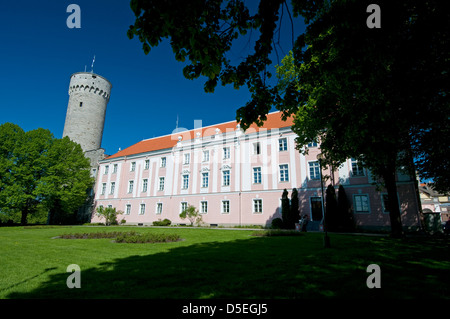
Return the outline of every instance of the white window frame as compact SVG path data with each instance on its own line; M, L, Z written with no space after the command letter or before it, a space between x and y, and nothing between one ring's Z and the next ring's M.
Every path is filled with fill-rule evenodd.
M166 167L167 161L166 157L161 157L160 167L162 168Z
M147 192L148 188L148 179L143 179L142 184L142 192Z
M160 215L162 214L163 210L163 204L162 202L158 202L157 204L156 202L156 209L155 214Z
M131 204L126 204L125 206L125 210L124 214L126 215L130 215L131 213Z
M361 214L369 214L370 212L370 198L368 194L353 194L353 199L354 213ZM361 198L364 197L368 200L366 202L367 208L367 210L357 210L357 198ZM364 208L364 203L361 201L360 205L361 203L362 208Z
M230 159L231 155L231 152L230 147L223 147L223 159Z
M184 155L184 159L183 164L188 165L186 164L190 164L190 153L185 153Z
M135 171L136 167L136 163L134 160L132 163L131 161L130 167L130 171L133 172Z
M199 204L200 210L199 214L207 214L208 212L208 201L204 200L200 201L200 206Z
M222 186L230 186L230 182L231 174L230 170L224 170L222 173Z
M109 165L105 165L104 168L104 175L107 175L109 171Z
M208 188L209 186L209 172L202 172L202 186L200 187L204 188Z
M162 191L164 190L165 182L165 177L159 177L159 189L157 190Z
M145 209L146 205L145 203L141 203L140 206L139 215L144 215L145 213Z
M203 150L202 162L209 162L209 150Z
M262 214L263 212L263 202L262 198L256 198L252 199L252 210L253 214ZM256 206L256 203L259 202L258 206Z
M118 168L118 164L114 164L113 167L113 173L112 171L113 174L117 173Z
M352 172L351 176L354 177L364 177L365 175L365 171L359 161L353 158L351 158L351 172ZM356 167L356 173L355 171L354 167L355 169Z
M253 184L261 184L262 182L262 168L260 167L253 167L252 172L253 176L252 177Z
M129 194L133 193L134 187L134 180L130 180L128 183L128 194Z
M222 207L221 205L221 213L224 214L229 214L230 212L230 200L226 199L228 200L222 200L221 203Z
M187 201L183 201L181 202L180 203L180 215L183 211L183 210L187 209L188 205L188 202ZM183 207L184 206L186 207Z
M320 165L319 161L309 161L308 164L308 175L310 180L320 180ZM314 171L314 178L311 174L311 169L312 167ZM316 174L316 168L317 170L317 176L315 176ZM312 166L313 165L315 166Z
M289 165L287 164L280 164L279 167L279 182L289 182Z
M106 183L102 183L101 195L105 195L106 191Z
M279 150L280 152L285 151L289 150L288 149L287 138L285 137L281 138L279 138Z
M110 189L110 194L114 194L115 190L115 182L111 182Z
M150 161L151 160L147 159L146 158L145 163L144 169L148 170L150 166Z
M189 174L183 174L182 177L182 189L188 189L189 187Z
M261 153L261 144L258 140L258 142L253 142L253 155L260 155Z

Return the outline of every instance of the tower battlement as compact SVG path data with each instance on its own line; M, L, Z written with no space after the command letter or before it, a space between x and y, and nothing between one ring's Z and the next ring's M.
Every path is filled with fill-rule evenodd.
M80 144L84 152L100 149L101 145L107 105L109 101L112 86L110 82L102 76L89 72L78 72L71 75L68 93L69 99L63 135Z

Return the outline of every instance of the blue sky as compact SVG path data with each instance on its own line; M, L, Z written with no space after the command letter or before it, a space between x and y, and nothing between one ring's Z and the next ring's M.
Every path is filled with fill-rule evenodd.
M91 69L92 60L95 54L94 72L108 79L113 86L107 110L102 145L107 154L112 154L144 139L172 133L178 116L178 127L189 129L194 128L194 120L202 120L203 126L234 120L238 108L244 105L251 97L246 87L237 90L230 86L218 86L212 95L203 91L204 79L186 80L182 74L183 63L177 62L167 39L147 55L142 52L141 43L136 39L129 40L125 34L135 18L129 6L129 0L118 1L95 0L91 1L77 0L64 1L58 0L20 1L1 1L0 6L0 63L2 71L0 90L0 124L7 122L15 123L27 131L41 127L49 130L58 138L62 137L68 99L68 88L71 74ZM290 23L285 13L280 47L278 51L280 60L292 48ZM67 28L66 21L70 14L65 11L71 2L81 7L81 29ZM247 39L236 44L230 54L237 61L248 53L250 48ZM296 19L294 25L294 39L305 29L300 19ZM259 1L248 1L254 8ZM275 54L272 60L277 65ZM258 39L253 33L252 40Z

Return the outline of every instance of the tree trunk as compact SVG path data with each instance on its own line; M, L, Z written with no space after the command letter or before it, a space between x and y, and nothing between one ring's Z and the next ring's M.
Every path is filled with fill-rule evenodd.
M27 223L27 218L29 211L28 207L26 207L22 210L21 221L21 225L26 225Z
M403 234L400 212L400 208L398 204L398 199L396 181L396 173L395 166L392 166L386 170L383 176L388 195L388 205L391 227L391 235L394 237L401 237Z

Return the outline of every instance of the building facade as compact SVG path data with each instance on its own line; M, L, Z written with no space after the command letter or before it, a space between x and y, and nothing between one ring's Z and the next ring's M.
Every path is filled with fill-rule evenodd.
M295 133L291 130L292 118L282 121L280 112L269 113L266 121L262 127L252 126L244 132L235 121L184 131L142 141L100 161L96 179L95 206L114 207L124 213L118 219L125 219L127 224L150 224L154 221L168 219L174 224L186 224L178 215L190 204L194 205L202 215L203 222L209 225L270 225L273 219L281 216L281 198L283 190L287 189L290 197L292 189L296 188L299 194L300 214L309 216L311 227L319 226L323 219L319 163L317 157L320 151L317 143L313 142L308 145L309 153L303 156L295 147ZM352 206L355 223L359 228L390 228L389 215L386 203L387 193L376 188L369 172L352 159L348 159L340 168L323 170L322 174L329 177L324 187L331 183L337 189L340 183L344 186L348 199ZM398 175L398 190L403 226L414 228L418 226L418 204L413 182L410 176ZM91 222L102 222L94 214Z

